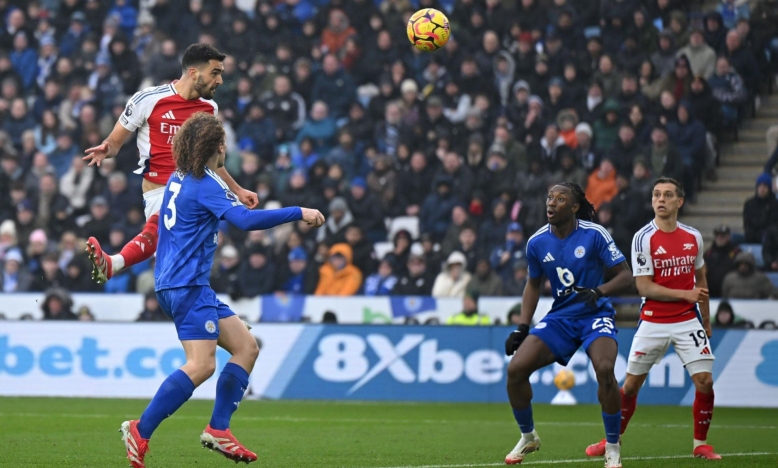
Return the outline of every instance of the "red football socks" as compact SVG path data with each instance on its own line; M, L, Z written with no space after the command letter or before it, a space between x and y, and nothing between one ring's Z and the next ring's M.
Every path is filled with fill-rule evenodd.
M621 435L625 432L630 420L634 413L636 409L637 399L637 395L633 396L629 396L625 395L623 389L621 389L622 404L621 415Z
M158 225L159 215L155 214L150 217L141 233L136 236L128 243L123 247L120 253L124 260L124 268L128 268L133 265L140 263L150 258L156 252L158 236Z
M696 391L693 405L694 427L694 440L704 441L707 440L707 435L713 415L714 401L714 392L712 391L707 394Z

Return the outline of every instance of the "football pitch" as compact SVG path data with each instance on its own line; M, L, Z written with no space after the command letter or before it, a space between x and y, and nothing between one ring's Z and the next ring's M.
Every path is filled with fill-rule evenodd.
M500 466L520 435L507 404L347 403L304 401L244 401L233 419L232 428L238 439L259 455L259 461L251 466L274 467L342 467L443 468ZM122 421L138 417L147 401L131 400L35 398L0 398L0 467L120 467L128 465L118 429ZM691 459L691 407L639 406L623 442L622 454L625 467L778 467L778 410L717 408L708 441L725 457L720 462ZM528 456L522 466L602 467L602 459L586 459L583 452L587 444L598 441L603 435L599 406L586 405L574 407L535 405L534 414L543 449ZM147 467L228 467L234 463L199 447L199 435L209 420L212 401L189 401L178 413L164 422L153 437L146 460Z

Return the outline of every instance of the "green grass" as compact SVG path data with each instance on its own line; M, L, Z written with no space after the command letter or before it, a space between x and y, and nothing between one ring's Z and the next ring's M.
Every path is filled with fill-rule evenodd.
M342 467L499 466L505 454L516 444L519 433L508 406L492 404L431 404L244 401L233 419L232 429L238 438L261 457L255 467ZM127 467L118 427L124 419L137 418L147 401L127 400L29 398L0 398L0 467ZM623 441L624 467L687 467L709 465L724 467L778 467L778 410L717 408L709 440L725 458L720 463L691 459L691 408L640 406ZM602 460L584 460L584 446L603 437L599 408L591 405L570 407L535 405L535 420L544 445L539 453L528 455L523 467L540 463L544 466L587 467L601 466ZM211 401L191 401L159 428L152 439L147 467L229 467L232 462L200 448L198 436L210 418ZM641 460L637 457L680 457Z

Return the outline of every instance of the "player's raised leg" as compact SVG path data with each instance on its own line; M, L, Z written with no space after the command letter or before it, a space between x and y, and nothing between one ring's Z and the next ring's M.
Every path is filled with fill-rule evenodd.
M232 434L230 430L230 419L238 407L248 386L250 373L259 354L259 349L253 336L248 330L243 322L235 314L227 317L219 319L220 336L218 341L219 345L231 353L232 357L221 372L217 384L215 402L211 421L202 434L200 439L203 446L217 451L229 459L237 462L242 461L247 463L258 460L256 454L245 448Z
M87 252L92 265L92 277L97 283L102 284L111 279L113 275L121 270L142 262L152 257L156 251L157 246L159 213L157 212L149 217L143 230L124 246L119 254L109 255L105 254L96 238L90 236L87 242ZM159 197L161 203L162 192Z
M595 371L598 384L598 396L602 409L602 416L606 436L605 453L605 468L621 468L620 446L621 408L621 400L618 383L615 376L614 369L616 358L618 354L618 345L612 331L605 326L599 329L611 335L598 337L586 348Z
M528 336L515 353L508 367L507 380L507 392L514 416L522 434L521 438L512 451L507 454L505 460L506 465L520 464L527 454L539 450L540 446L540 440L534 426L531 402L533 394L529 378L533 372L552 363L556 360L553 353L543 341L536 336Z

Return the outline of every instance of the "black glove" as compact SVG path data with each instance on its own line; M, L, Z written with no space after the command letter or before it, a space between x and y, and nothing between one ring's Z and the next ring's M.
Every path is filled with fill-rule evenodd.
M597 308L597 300L603 296L603 294L599 288L590 289L586 288L578 287L573 287L576 294L577 301L584 302L591 307L595 309Z
M520 324L516 331L511 332L505 343L505 351L507 356L512 356L526 338L529 332L529 326L525 324Z

